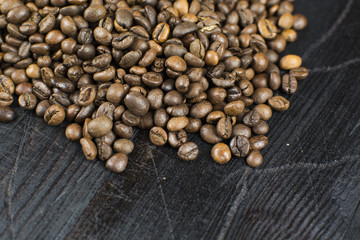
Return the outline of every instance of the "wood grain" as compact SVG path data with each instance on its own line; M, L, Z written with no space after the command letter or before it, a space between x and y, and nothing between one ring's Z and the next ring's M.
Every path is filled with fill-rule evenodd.
M131 156L128 170L122 174L114 174L107 171L103 162L88 162L82 155L80 145L68 142L64 135L64 126L50 127L32 113L17 108L17 120L13 123L0 125L0 200L0 239L236 239L360 239L360 233L360 78L360 0L338 1L304 0L295 2L297 12L305 14L310 22L308 28L299 33L297 42L290 44L283 54L294 53L304 57L304 65L310 69L310 78L300 82L298 92L290 98L291 106L288 112L277 114L270 120L269 145L264 151L264 163L258 170L247 167L243 159L234 159L226 166L219 166L210 159L210 145L203 143L198 136L192 134L189 138L199 144L201 151L199 159L190 163L176 159L176 151L169 147L154 147L148 143L146 131L138 131L134 138L136 144L135 151Z

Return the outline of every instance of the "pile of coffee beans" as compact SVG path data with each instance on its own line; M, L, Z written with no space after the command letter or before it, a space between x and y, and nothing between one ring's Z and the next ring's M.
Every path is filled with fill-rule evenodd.
M135 127L149 130L149 140L158 147L167 144L178 149L177 156L187 162L196 159L200 151L196 143L188 141L188 134L199 133L202 139L213 146L211 153L213 160L220 164L228 163L232 157L245 158L250 167L259 167L264 159L260 152L268 143L267 133L269 129L267 121L272 117L273 111L286 111L290 104L283 94L293 94L297 91L298 81L308 77L308 70L302 66L302 59L295 55L279 56L288 43L297 40L297 31L305 28L307 21L303 15L294 13L293 0L112 0L0 0L0 75L0 122L7 122L14 119L14 110L10 107L16 99L21 108L32 110L48 124L54 126L68 122L65 134L70 141L80 141L86 159L106 161L106 167L115 172L121 172L127 167L128 155L134 150L134 144L131 140Z

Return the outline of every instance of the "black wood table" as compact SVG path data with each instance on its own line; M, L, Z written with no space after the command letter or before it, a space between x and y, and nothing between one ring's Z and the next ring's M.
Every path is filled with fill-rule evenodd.
M234 159L227 165L219 166L210 159L211 146L202 142L198 136L191 136L191 140L199 144L202 153L197 160L189 163L177 159L175 150L169 147L154 147L148 143L146 132L138 131L134 139L136 146L127 170L121 174L115 174L106 170L103 162L88 162L83 156L80 145L66 140L64 134L64 125L57 127L48 126L32 112L17 109L17 120L9 124L0 124L0 239L217 239L360 239L360 16L360 1L356 0L304 0L295 2L296 12L305 14L310 22L307 29L299 33L297 42L290 44L285 53L294 53L303 57L305 65L311 70L309 78L300 82L298 92L290 97L291 107L286 113L276 113L270 121L269 146L263 151L264 163L260 168L254 169L248 167L243 159Z

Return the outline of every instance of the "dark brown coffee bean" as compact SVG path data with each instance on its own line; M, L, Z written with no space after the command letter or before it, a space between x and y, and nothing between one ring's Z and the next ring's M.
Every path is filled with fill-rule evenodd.
M258 124L255 125L252 129L252 130L254 133L255 134L262 135L266 134L269 130L269 126L265 121L261 120L260 120Z
M121 30L123 31L128 29L132 26L133 22L133 17L130 11L129 11L125 9L118 9L115 14L116 22L117 23L119 27L118 31Z
M190 110L189 116L195 118L202 118L207 116L212 110L212 104L208 101L205 100L198 103L194 104L193 104Z
M261 155L260 151L256 150L252 150L248 156L247 156L246 160L247 164L251 167L258 167L262 164L263 160L262 153Z
M252 66L255 71L260 73L261 72L265 71L268 66L268 60L265 54L263 53L256 53L253 57L253 59Z
M112 156L106 161L106 168L113 172L118 173L119 173L123 172L126 168L128 161L128 156L122 153L117 153Z
M6 107L10 106L13 102L13 96L10 94L6 92L0 92L0 106L2 107Z
M31 110L35 108L37 104L37 99L35 95L31 93L25 93L20 95L18 100L19 106L27 110Z
M179 147L177 154L180 159L187 161L191 161L197 158L197 157L199 153L199 149L197 145L195 143L191 142L187 142L183 144Z
M305 16L301 14L295 14L294 16L293 14L294 21L293 26L294 30L299 31L304 29L307 25L307 20Z
M98 108L93 118L97 118L102 116L106 116L112 120L114 119L114 117L115 105L109 102L103 102Z
M185 116L188 115L189 111L189 106L188 108L187 104L178 104L180 105L171 106L167 108L166 107L166 112L172 116L175 117Z
M147 86L153 88L160 86L163 82L163 78L161 74L154 72L148 72L144 74L143 74L141 78L142 82Z
M212 112L208 114L206 118L206 122L212 124L216 124L220 119L225 118L226 118L226 116L224 112L220 111L212 111Z
M129 92L124 99L124 102L128 109L134 114L138 116L143 116L148 112L149 108L149 103L147 99L141 94L136 92Z
M141 119L141 117L136 115L132 113L128 110L124 111L124 112L121 117L121 121L125 124L129 126L136 126L140 123Z
M251 136L251 129L247 126L243 124L239 123L235 125L234 125L232 129L232 137L239 136L243 136L247 138L250 138Z
M43 118L45 113L47 109L51 106L48 100L43 100L37 104L35 112L37 116L41 117Z
M178 25L174 28L172 33L174 38L180 38L186 35L187 34L197 31L199 29L197 25L194 23L188 22L184 22Z
M105 116L101 116L94 119L88 123L88 131L91 136L96 137L101 137L105 135L112 129L113 123L109 117Z
M214 125L208 124L204 124L206 125L201 126L200 131L200 135L202 139L206 142L210 144L215 144L220 142L223 140L217 133L216 128Z
M246 114L245 115L243 118L243 120L244 124L250 127L252 127L259 123L260 119L260 115L257 111L251 110L253 111L250 111Z
M199 131L201 127L202 123L200 119L191 118L187 118L189 119L189 124L184 128L186 132L191 133L195 133Z
M232 122L230 117L223 117L217 122L216 129L218 135L224 139L227 139L231 137L232 131Z
M171 56L166 60L165 65L167 67L174 71L179 72L184 72L186 70L187 66L186 62L181 57L177 56Z
M51 105L46 111L44 115L44 119L47 124L52 126L56 126L60 124L64 121L65 117L65 112L63 108L61 106L57 105Z
M285 93L290 94L294 94L296 92L298 85L298 83L295 77L291 75L287 74L285 74L284 76L283 74L282 85L282 89Z
M184 93L188 91L189 90L190 80L188 76L186 75L183 75L179 76L176 80L175 85L176 89L181 93ZM196 93L195 95L197 95Z
M120 67L125 68L129 68L137 63L140 59L142 55L142 52L139 50L135 51L131 51L127 53L127 54L122 57L120 63L119 62Z
M170 26L166 23L159 23L154 29L153 34L152 32L152 37L157 43L161 43L165 42L168 38L170 33Z
M211 154L212 158L216 163L220 164L224 164L230 161L231 157L231 153L230 149L226 144L222 143L218 143L214 145L211 151Z
M252 96L253 99L256 104L260 104L264 103L270 98L273 96L273 91L269 88L265 88L261 87L263 88L257 88L254 92Z
M174 148L178 148L183 144L187 142L187 135L186 131L182 130L175 132L169 132L168 137L169 144Z
M241 136L236 136L233 138L232 139L230 143L230 148L233 155L239 157L246 157L248 154L250 150L250 143L247 137L243 136L239 135Z
M129 139L133 136L134 132L132 127L121 123L119 121L114 123L114 132L118 137L123 138Z
M127 155L131 153L133 151L134 147L134 143L131 141L127 139L119 139L114 142L114 149L117 153L121 153Z
M163 128L159 127L152 127L149 133L149 138L150 140L154 145L161 146L166 144L168 137L166 132Z
M79 141L82 137L82 128L79 124L75 123L71 123L73 124L68 125L65 131L65 135L68 140L73 141Z
M227 94L226 90L223 88L213 87L215 88L210 88L207 92L208 96L208 100L213 104L218 104L222 102L224 102L225 98L226 98Z
M238 100L229 103L225 105L224 110L225 114L229 116L236 116L242 113L245 107L245 105L243 101L242 100Z
M9 107L5 106L0 106L0 122L4 122L2 123L13 121L13 120L15 117L15 113L13 109Z

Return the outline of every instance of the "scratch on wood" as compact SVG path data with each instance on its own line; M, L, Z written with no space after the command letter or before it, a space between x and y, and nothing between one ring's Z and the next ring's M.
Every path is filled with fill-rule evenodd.
M174 229L172 225L172 221L171 221L167 206L161 183L159 180L158 185L160 192L166 215L170 232L170 235L172 239L175 239L173 232L174 232ZM153 166L157 177L157 181L159 179L159 175L158 170L155 163L153 154L152 152L156 147L149 145L148 144L147 151L147 157L148 157L152 160Z
M346 5L344 9L342 11L340 15L330 29L317 41L312 44L307 50L304 54L303 57L304 60L308 58L311 53L323 43L332 36L332 35L342 23L351 10L351 8L354 2L354 0L349 0Z
M337 71L354 64L360 63L360 58L354 58L356 59L352 59L340 64L333 66L317 67L319 68L309 69L310 74L311 73L323 73Z
M239 207L241 203L244 199L248 192L247 181L247 177L250 171L250 168L246 168L246 169L243 175L237 184L236 188L236 192L238 192L235 199L231 205L231 206L225 217L225 219L224 224L223 224L217 237L217 239L222 240L224 239L231 224ZM239 192L240 185L241 187L240 191Z
M354 219L355 215L356 214L358 210L360 205L360 201L358 201L358 203L355 209L355 210L352 215L348 226L347 227L343 235L342 239L344 239Z
M14 216L13 217L12 202L14 193L15 183L15 179L17 171L18 166L18 162L20 158L23 148L28 137L29 129L29 127L31 123L31 118L27 117L26 117L25 121L26 123L24 131L24 134L21 139L20 146L17 153L14 164L12 168L7 190L8 204L8 216L10 221L9 228L10 235L11 239L14 239L14 228L13 224L14 224L13 220Z
M360 119L350 133L349 136L351 136L354 132L360 125Z

